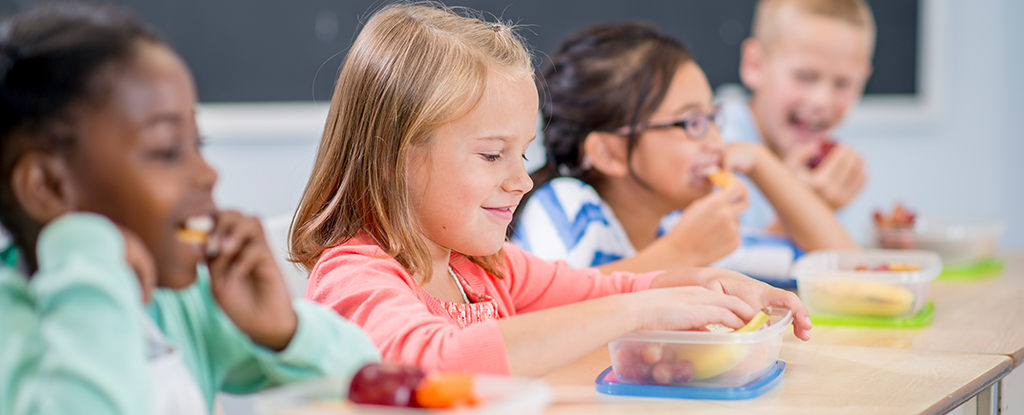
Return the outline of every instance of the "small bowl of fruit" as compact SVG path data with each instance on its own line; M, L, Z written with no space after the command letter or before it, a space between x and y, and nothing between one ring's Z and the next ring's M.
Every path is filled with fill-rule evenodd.
M898 204L889 215L878 210L874 214L874 238L877 246L886 249L917 249L934 251L941 257L945 268L944 276L955 274L966 276L985 274L1001 270L1001 261L997 258L999 239L1005 228L1005 222L996 220L943 217L920 217L912 210Z
M874 317L908 317L918 312L929 300L931 283L942 270L942 261L936 253L928 251L912 250L884 250L834 251L824 250L809 253L797 260L792 269L792 273L797 282L799 295L812 315Z
M777 361L782 341L782 332L792 324L792 312L787 309L764 310L749 324L743 328L733 331L723 327L709 327L710 331L664 331L644 330L631 333L616 339L609 343L613 372L616 379L624 383L651 385L720 388L733 388L745 385L758 378L774 366Z

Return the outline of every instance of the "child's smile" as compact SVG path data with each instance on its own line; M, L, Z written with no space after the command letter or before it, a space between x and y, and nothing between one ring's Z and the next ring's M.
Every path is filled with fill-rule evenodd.
M501 249L506 229L521 198L533 186L523 162L523 154L535 135L538 96L532 79L528 77L511 79L493 71L489 75L486 90L475 108L463 117L442 127L429 142L410 151L408 186L412 210L424 236L436 246L472 256L492 255Z
M775 37L770 44L759 44L759 52L746 57L744 81L755 92L751 104L765 139L779 154L785 154L795 145L828 140L828 132L835 128L846 112L857 101L871 71L871 41L864 30L834 19L800 13L788 23L786 34Z

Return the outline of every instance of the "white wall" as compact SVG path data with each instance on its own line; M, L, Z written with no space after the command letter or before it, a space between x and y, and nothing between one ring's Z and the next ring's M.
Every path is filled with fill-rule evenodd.
M1024 73L1018 69L1024 67L1024 3L1017 0L924 0L931 11L935 39L927 70L934 87L925 109L911 110L886 111L879 103L865 102L838 133L839 137L862 152L869 164L870 180L862 195L851 204L842 218L854 236L863 237L873 208L890 208L899 200L927 215L1003 218L1009 227L1003 238L1005 248L1024 249L1024 134L1018 124L1024 120ZM327 108L322 104L289 106L282 116L268 107L204 106L200 112L201 127L209 139L205 155L220 172L221 181L215 193L219 203L264 216L290 214L297 204L311 167Z
M840 135L864 154L869 163L870 181L863 194L849 208L844 220L854 233L862 233L869 224L870 212L876 208L891 208L894 201L902 201L915 208L923 215L1004 218L1009 228L1003 237L1004 247L1024 248L1024 201L1020 157L1024 155L1020 128L1015 124L1024 118L1021 73L1014 69L1021 68L1024 34L1019 20L1024 16L1024 8L1017 0L951 0L931 3L940 5L942 21L937 34L940 38L937 65L932 71L937 77L937 109L921 122L907 122L909 127L884 123L857 125L855 117Z

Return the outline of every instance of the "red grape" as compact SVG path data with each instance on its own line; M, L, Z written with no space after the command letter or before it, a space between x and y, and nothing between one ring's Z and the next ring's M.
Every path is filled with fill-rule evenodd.
M425 377L425 373L417 367L384 363L373 363L362 367L355 375L352 380L349 389L348 398L356 403L394 406L415 407L414 391L418 383Z

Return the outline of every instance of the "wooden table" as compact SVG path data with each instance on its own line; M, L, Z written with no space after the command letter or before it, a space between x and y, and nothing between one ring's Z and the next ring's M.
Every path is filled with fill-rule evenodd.
M972 282L935 282L932 286L932 298L935 304L934 320L928 327L915 329L883 329L817 325L811 330L812 344L837 344L919 350L993 354L1004 355L1012 358L1014 367L1020 366L1024 359L1024 254L1005 255L1006 267L1003 275ZM791 332L784 339L790 342L799 342Z
M803 343L783 343L779 359L786 362L785 377L782 385L757 398L733 401L635 398L605 395L595 392L594 379L611 364L607 348L603 348L545 377L555 391L555 404L548 409L547 414L678 413L685 411L713 414L755 413L760 414L905 414L918 413L935 414L948 412L995 383L1012 370L1010 359L1004 356Z

